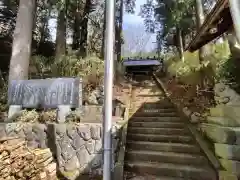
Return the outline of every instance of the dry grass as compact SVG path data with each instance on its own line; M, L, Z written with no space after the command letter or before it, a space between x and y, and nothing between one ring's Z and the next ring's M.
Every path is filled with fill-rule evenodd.
M23 113L13 121L17 122L21 122L36 123L36 122L41 123L52 123L56 122L57 116L57 110L38 111L34 110L28 111L29 110L23 110ZM79 113L76 112L78 111L72 111L68 116L67 114L66 121L67 123L72 122L79 123L80 121L80 117Z

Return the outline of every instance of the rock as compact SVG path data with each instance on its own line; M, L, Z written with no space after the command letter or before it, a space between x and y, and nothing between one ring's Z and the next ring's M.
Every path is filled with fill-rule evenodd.
M237 160L239 161L240 159L240 145L233 145L223 144L215 143L214 146L216 155L224 159Z
M216 84L214 89L215 93L215 100L217 103L218 104L236 105L240 105L240 96L232 89L227 85L226 85L222 83L217 83L219 84Z
M55 124L54 128L55 127L56 136L60 136L58 137L61 138L65 136L66 132L66 125L64 124Z
M98 102L97 97L95 93L96 92L93 92L89 94L87 99L87 103L93 105L98 105Z
M190 116L192 113L190 109L187 108L189 107L184 107L182 110L184 114L188 117L190 117Z
M17 125L16 123L7 123L5 126L5 131L7 136L17 136L16 131L15 133L15 129Z
M17 124L15 130L14 130L18 137L25 138L25 135L23 129L24 128L23 124Z
M93 127L92 125L90 129L91 131L91 135L92 139L97 140L101 139L101 126L97 125L95 126L94 124Z
M193 123L199 123L201 120L201 114L196 112L195 112L193 113L192 113L190 117L190 121Z
M77 156L72 156L72 158L65 163L65 168L64 166L65 171L71 171L78 170L80 168L80 164L78 159Z
M95 143L94 153L101 153L102 151L102 140L96 140Z
M222 83L216 83L214 87L214 92L217 94L222 92L226 89L226 85Z
M227 144L240 144L240 128L224 127L218 125L210 124L203 123L202 125L201 123L201 129L212 141L216 143Z
M57 159L58 165L60 168L64 168L65 162L61 154L61 148L59 143L57 141L56 145L57 155Z
M94 154L91 162L91 167L95 169L100 168L102 166L103 162L103 158L102 154Z
M213 108L210 108L210 115L214 117L224 117L224 106L220 105L217 106Z
M73 138L72 143L73 148L76 150L80 149L84 144L85 146L86 141L85 141L79 136L75 136L75 138Z
M5 126L5 124L0 124L0 137L6 137Z
M73 140L76 138L77 134L77 130L75 126L73 125L68 125L66 129L67 129L67 133L68 137L72 139Z
M86 142L85 146L87 150L90 155L94 153L95 143L94 145L95 141L94 140L90 140Z
M91 139L90 125L85 124L81 124L78 128L77 126L77 131L81 138L82 137L85 141L89 141L87 140Z
M65 162L69 160L74 156L75 152L72 146L71 145L71 144L68 138L66 137L65 137L60 141L59 142L60 147L61 151L61 154L63 158L65 161Z
M81 168L90 162L90 156L88 152L85 148L85 146L83 146L78 150L77 149L76 154L78 158L79 162Z
M46 132L45 132L47 128L46 129L46 125L42 124L35 124L34 126L33 124L32 130L35 135L36 139L39 143L39 148L46 148L47 146L46 139L47 141L47 136Z
M27 141L33 141L34 139L33 133L32 130L32 126L28 125L25 125L23 128L24 133Z
M217 104L226 104L230 102L230 98L228 97L215 97L215 102L216 100Z

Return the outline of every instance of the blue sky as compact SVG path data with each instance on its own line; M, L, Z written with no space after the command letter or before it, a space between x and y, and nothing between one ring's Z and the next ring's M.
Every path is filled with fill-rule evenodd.
M137 13L133 14L130 14L124 13L124 17L123 18L124 24L143 24L143 19L139 16L138 15L140 11L140 6L146 2L146 0L136 0L136 7L135 12Z
M146 3L147 0L136 0L136 5L135 14L132 14L124 13L123 20L123 31L126 30L127 30L127 26L131 25L135 25L137 26L142 25L144 28L144 21L141 17L140 15L139 17L140 10L140 6ZM155 34L151 34L151 37L150 37L148 42L145 43L147 43L145 49L147 51L151 51L155 49L156 45L157 44L151 43L156 41L156 36Z

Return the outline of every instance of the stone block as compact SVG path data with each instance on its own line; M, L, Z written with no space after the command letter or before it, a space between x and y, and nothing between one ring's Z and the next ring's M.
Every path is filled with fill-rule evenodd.
M20 105L24 108L57 108L58 105L71 105L72 108L79 108L79 99L83 99L79 89L79 84L82 83L81 79L75 78L53 78L51 79L46 79L24 80L14 80L10 82L8 93L8 97L9 97L8 101L9 105Z
M81 120L81 122L94 123L102 122L103 116L103 107L98 105L86 105L88 106L84 106L83 109Z
M226 117L230 119L235 121L238 127L239 125L240 127L240 106L234 105L219 105L214 108L210 108L210 112L211 116L218 117Z
M99 125L92 125L90 129L91 131L91 135L92 139L97 140L101 139L101 126Z
M64 123L66 121L66 117L71 113L71 106L69 105L58 105L57 116L57 122L60 123Z
M96 154L92 155L93 157L92 156L92 161L89 163L91 163L91 167L94 169L97 169L102 167L103 163L103 158L102 154Z
M240 158L240 145L233 145L223 144L215 143L214 146L215 150L215 154L220 157L224 159L234 160L238 160L239 162Z
M216 117L224 117L224 106L219 106L221 105L214 107L215 108L210 108L210 115Z
M102 151L103 146L102 141L103 140L96 140L95 143L94 153L96 154L97 153L101 153Z
M238 126L238 123L234 120L227 117L218 117L208 116L207 118L207 122L211 124L215 124L223 126L231 127L235 127Z
M238 177L235 175L229 172L225 171L221 171L218 173L219 179L220 180L238 180Z
M22 105L11 105L9 106L8 115L8 119L12 117L16 114L20 112L22 109Z
M229 105L227 106L225 106L224 111L225 118L226 117L230 118L234 120L238 123L238 126L240 126L240 106L231 105L231 106Z
M5 124L4 123L0 123L0 137L3 137L1 138L6 137L7 133L6 135L5 128Z
M88 124L80 124L77 128L77 132L78 132L81 138L82 138L86 141L90 140L91 138L91 131L90 130L91 126Z
M91 139L92 140L90 140L85 143L85 147L90 155L94 153L95 145L95 141Z
M240 161L239 161L224 159L221 158L220 161L221 164L224 169L229 172L238 176L239 178L240 176L240 170L239 172L240 168Z
M240 128L226 127L221 126L212 124L203 123L200 125L202 132L204 132L213 142L217 143L226 144L240 144Z

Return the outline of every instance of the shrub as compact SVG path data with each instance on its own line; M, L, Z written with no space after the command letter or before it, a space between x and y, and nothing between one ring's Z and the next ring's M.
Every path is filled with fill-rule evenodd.
M181 82L188 84L199 84L201 80L201 73L202 71L205 76L205 78L217 81L222 78L222 71L222 66L226 63L229 58L230 54L229 49L227 45L227 42L223 42L225 43L214 45L209 45L209 47L211 54L205 57L205 60L200 65L198 52L191 53L189 52L185 52L184 55L185 60L181 61L177 56L171 58L167 60L166 61L167 70L169 75L177 77Z

